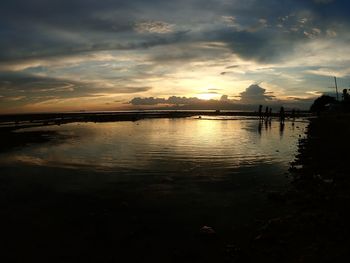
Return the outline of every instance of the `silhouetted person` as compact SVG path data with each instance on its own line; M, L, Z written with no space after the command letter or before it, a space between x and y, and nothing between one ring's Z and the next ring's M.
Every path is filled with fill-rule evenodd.
M295 116L295 109L293 109L291 113L291 118L293 123L292 123L294 126Z
M284 124L285 120L285 113L283 105L280 109L280 123L283 124Z
M345 102L349 102L350 98L350 94L349 96L348 91L347 89L343 89L343 96L342 94L343 98L344 103Z
M269 116L271 122L272 116L272 108L270 108L269 111Z
M259 114L259 118L261 121L263 117L262 114L262 110L263 106L261 105L259 105L258 116Z
M268 121L269 115L269 107L266 106L265 113L265 120Z

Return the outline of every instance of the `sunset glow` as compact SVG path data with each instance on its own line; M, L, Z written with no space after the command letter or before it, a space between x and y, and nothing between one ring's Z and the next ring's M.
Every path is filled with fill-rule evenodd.
M198 98L204 100L217 99L218 95L216 94L206 93L202 93L204 94L200 94L199 93Z
M155 98L166 99L173 96L190 98L195 97L206 101L214 99L219 101L222 95L230 99L233 108L237 108L239 104L255 103L283 104L298 108L308 108L318 94L333 93L333 76L338 76L339 87L347 87L350 82L350 51L348 27L350 23L344 1L292 1L282 2L273 0L265 1L263 5L258 1L241 1L211 0L203 6L197 1L176 1L169 3L152 0L142 1L94 1L87 3L80 0L52 2L42 0L37 6L28 1L15 0L1 8L0 80L0 112L22 112L88 110L114 110L156 107L169 107L161 104L135 105L130 102L135 98ZM242 100L241 94L254 84L259 84L258 96L251 93ZM84 5L83 10L71 6L77 6ZM271 94L271 99L266 101Z

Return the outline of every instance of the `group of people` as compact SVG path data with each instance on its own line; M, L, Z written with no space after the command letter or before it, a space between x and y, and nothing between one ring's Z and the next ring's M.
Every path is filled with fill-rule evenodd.
M272 108L267 106L266 105L265 112L264 114L263 112L263 105L259 105L258 115L260 120L263 121L263 120L267 121L271 121L272 115ZM279 113L280 124L284 124L285 120L285 111L283 106L281 106ZM293 108L292 115L291 113L293 120L295 116L295 111Z
M272 117L272 108L270 108L267 106L266 105L265 112L264 114L263 111L263 105L259 105L259 112L258 110L259 118L260 120L264 120L265 119L266 121L270 121Z

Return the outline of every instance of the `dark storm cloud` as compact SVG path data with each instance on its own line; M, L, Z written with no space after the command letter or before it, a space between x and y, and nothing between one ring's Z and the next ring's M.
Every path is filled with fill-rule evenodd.
M242 58L254 60L264 62L270 62L278 60L292 52L291 46L298 42L304 40L288 35L289 34L266 32L259 32L237 31L233 32L228 29L224 29L220 31L211 32L215 37L221 41L228 44L232 51L237 54Z
M314 19L309 25L310 29L316 26L321 29L326 29L326 23L332 23L340 21L348 23L347 11L350 4L344 0L332 1L316 0L300 1L285 0L249 1L235 1L231 2L220 0L201 1L197 0L179 1L162 1L158 0L138 1L107 0L103 1L91 0L64 0L60 1L36 0L31 1L17 0L2 0L0 6L0 18L1 22L0 35L2 40L0 46L0 59L7 60L55 55L72 54L78 52L117 49L139 49L181 41L187 42L196 41L223 41L231 47L233 52L245 57L262 61L281 57L295 42L304 40L305 36L301 30L300 35L289 35L272 28L277 25L279 19L294 14L298 14L299 10L308 10ZM135 32L135 22L165 20L172 24L187 24L187 30L193 30L195 24L202 23L201 33L195 32L183 35L169 32L170 36L140 35ZM214 18L218 20L223 16L233 16L242 27L241 29L233 28L207 28L204 24L212 22ZM299 25L297 20L287 26ZM157 21L158 25L164 23Z
M164 45L177 42L182 33L178 31L166 36L150 32L150 34L136 34L135 29L137 23L147 21L149 14L143 10L150 4L142 1L133 1L129 3L125 1L84 1L80 0L64 1L23 1L19 0L9 1L4 0L0 5L0 36L2 40L0 44L0 59L8 61L29 58L40 58L48 56L60 56L82 52L109 50L122 50L143 49L159 45ZM149 3L157 4L155 0Z
M39 39L32 41L31 39L27 40L28 36L20 36L16 37L18 41L17 44L9 39L4 41L0 45L0 50L7 50L7 52L0 52L0 59L2 62L23 61L33 59L43 59L53 57L64 57L84 53L100 51L126 50L145 49L161 45L167 45L179 42L183 39L186 32L177 32L167 36L149 36L142 39L135 39L133 36L128 39L117 40L112 38L109 36L90 36L86 37L84 36L79 39L68 40L64 37L54 36L50 37L50 33L46 34L39 33L35 36ZM75 33L69 33L73 35Z

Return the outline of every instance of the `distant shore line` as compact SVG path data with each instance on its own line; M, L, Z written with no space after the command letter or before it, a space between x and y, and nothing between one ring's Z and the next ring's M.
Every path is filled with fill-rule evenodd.
M39 113L17 114L6 114L0 115L0 129L15 129L40 126L58 125L75 122L105 122L128 121L136 121L151 118L182 118L198 116L236 116L257 117L259 116L258 112L248 111L231 111L209 110L204 110L196 111L192 110L170 111L157 111L152 110L148 111L138 111L104 112L79 112L57 113ZM296 117L308 117L312 115L308 112L302 111L298 111ZM286 117L290 117L292 113L287 111L286 113ZM278 117L279 113L272 113L272 117Z

